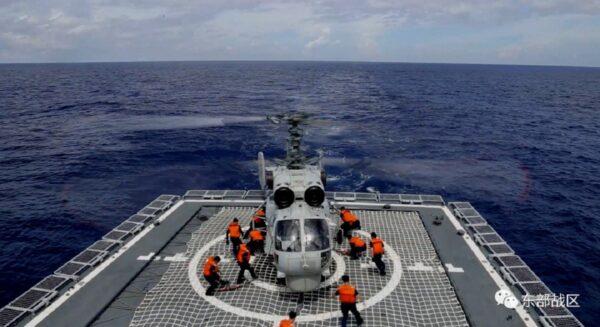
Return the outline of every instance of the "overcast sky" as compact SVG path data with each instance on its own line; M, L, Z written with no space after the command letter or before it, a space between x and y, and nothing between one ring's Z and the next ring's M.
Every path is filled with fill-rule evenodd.
M107 0L0 0L0 62L53 62L175 60L337 60L522 64L600 66L600 0L517 0L497 1L469 0L465 1L425 0L390 1L383 0L361 1L346 0L330 1L249 1L135 0L127 1Z

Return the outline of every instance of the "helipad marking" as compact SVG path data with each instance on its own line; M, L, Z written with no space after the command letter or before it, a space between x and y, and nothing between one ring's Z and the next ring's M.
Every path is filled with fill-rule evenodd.
M415 262L413 266L411 266L407 267L407 270L416 271L433 271L434 269L435 268L430 266L426 266L421 262Z
M197 275L197 268L204 254L214 245L224 240L225 236L222 235L205 244L193 257L188 266L188 277L192 287L201 298L216 307L231 314L243 317L262 320L275 323L280 321L284 316L260 313L233 306L221 300L214 296L205 296L206 290ZM386 285L376 294L365 301L358 303L357 308L360 311L368 308L378 303L391 294L396 288L400 281L402 271L402 267L399 256L393 248L384 242L386 250L386 255L391 259L394 269L390 279ZM318 321L333 318L338 318L342 316L341 311L337 310L336 311L326 312L315 314L299 316L296 320L298 322ZM362 231L357 232L364 236L369 237L369 233Z
M184 255L184 253L177 253L173 256L165 256L163 260L169 262L184 262L188 260L189 258Z
M455 267L450 263L446 263L445 265L447 269L448 272L457 273L464 273L464 269L460 267Z
M152 260L155 254L155 252L151 252L147 255L143 256L139 256L138 255L137 260L142 261L148 261Z

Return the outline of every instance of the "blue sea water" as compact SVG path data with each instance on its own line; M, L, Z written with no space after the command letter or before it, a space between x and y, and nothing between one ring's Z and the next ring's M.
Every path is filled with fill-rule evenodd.
M282 156L285 131L264 121L264 115L298 110L313 113L317 117L305 136L308 150L325 149L330 189L364 191L369 185L385 192L442 194L447 200L470 200L529 265L557 293L579 293L581 308L572 310L585 324L594 325L600 306L600 68L414 64L282 62L181 62L155 63L0 65L0 305L6 304L161 193L182 194L188 189L257 188L256 153L263 150L268 158Z

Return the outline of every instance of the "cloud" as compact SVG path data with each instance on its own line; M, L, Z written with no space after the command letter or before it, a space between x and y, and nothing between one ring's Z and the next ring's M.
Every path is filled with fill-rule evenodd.
M491 1L469 0L457 1L443 0L421 1L354 0L274 1L244 0L226 1L150 0L131 2L116 0L37 0L23 1L7 0L0 9L0 62L164 60L249 59L328 59L412 61L499 62L536 63L536 58L530 55L532 49L555 49L561 56L543 56L542 64L584 64L600 65L600 59L590 59L600 49L596 35L600 35L600 1L552 0ZM549 20L572 34L548 32L557 28L546 25ZM535 39L549 40L549 45L536 45ZM581 38L589 38L589 43L581 42Z

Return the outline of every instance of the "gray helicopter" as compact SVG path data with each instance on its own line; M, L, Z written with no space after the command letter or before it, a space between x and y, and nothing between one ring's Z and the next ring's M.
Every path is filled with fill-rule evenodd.
M315 158L306 158L301 149L301 143L303 132L301 125L306 123L307 115L299 113L267 117L272 122L278 124L284 122L289 125L289 136L287 142L287 154L284 160L275 159L275 164L266 166L263 152L258 153L259 176L261 187L269 194L265 204L267 231L266 251L273 256L277 272L278 282L283 283L291 290L301 292L315 290L329 274L333 241L329 226L331 222L329 216L330 206L325 196L326 175L321 162L321 155Z

